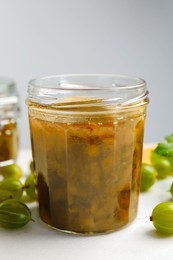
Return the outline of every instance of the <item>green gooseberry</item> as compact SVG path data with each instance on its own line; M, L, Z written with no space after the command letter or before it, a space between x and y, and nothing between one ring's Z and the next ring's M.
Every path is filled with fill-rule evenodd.
M151 155L151 164L156 168L158 175L157 173L157 178L159 179L163 179L167 177L167 176L172 174L173 168L173 166L171 160L173 158L169 157L166 157L159 154L153 151Z
M0 190L6 190L12 193L14 198L18 198L17 199L21 198L23 191L23 186L22 182L18 179L12 177L10 178L5 179L0 182Z
M155 168L151 165L144 163L143 163L141 167L141 181L140 190L143 192L147 191L151 186L153 186L156 180L157 172Z
M153 209L152 214L150 218L150 222L151 220L153 224L156 229L159 233L168 234L173 234L173 202L163 202L161 203L160 203Z
M0 225L6 228L8 228L13 229L22 227L27 224L30 220L32 220L31 212L27 205L15 199L9 199L7 200L6 200L1 203L0 204Z
M20 166L14 163L14 164L3 166L0 170L0 174L5 178L9 178L11 177L18 178L18 179L22 177L23 173L23 172Z

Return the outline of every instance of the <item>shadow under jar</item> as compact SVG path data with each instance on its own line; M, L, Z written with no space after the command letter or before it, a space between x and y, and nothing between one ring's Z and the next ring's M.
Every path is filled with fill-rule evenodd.
M15 82L14 82L9 79L4 78L0 78L0 167L14 163L17 157L19 144L18 143L18 132L19 112L19 98L16 87Z
M142 79L120 75L87 75L64 75L47 77L33 80L29 82L27 103L29 116L32 149L37 179L40 218L50 226L65 232L88 234L111 232L131 222L136 216L137 212L140 181L141 162L143 145L144 124L146 115L146 106L148 102L146 84Z

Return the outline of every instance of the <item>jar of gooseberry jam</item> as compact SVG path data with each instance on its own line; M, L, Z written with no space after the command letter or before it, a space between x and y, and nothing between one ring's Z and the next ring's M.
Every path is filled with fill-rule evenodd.
M14 163L17 157L18 151L18 131L19 111L19 97L17 92L17 88L15 82L9 79L5 78L0 78L0 167L10 164Z
M146 106L148 102L146 84L144 80L138 78L121 75L94 75L64 75L47 77L33 80L29 82L27 103L29 116L32 150L35 166L37 182L40 218L46 223L54 228L65 232L87 234L94 234L110 232L124 226L134 220L137 214L143 142L144 126L146 114Z

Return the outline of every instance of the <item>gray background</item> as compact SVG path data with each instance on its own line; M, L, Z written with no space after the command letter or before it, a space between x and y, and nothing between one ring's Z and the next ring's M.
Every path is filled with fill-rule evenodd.
M22 112L21 114L20 133L20 148L29 148L30 144L27 111L25 101L27 94L27 84L29 80L33 78L55 74L78 73L118 73L127 74L144 78L147 82L150 95L150 102L148 109L145 133L145 142L155 142L163 140L164 136L173 132L173 84L172 80L173 68L173 1L168 0L62 0L0 0L0 76L10 77L16 81L20 95Z

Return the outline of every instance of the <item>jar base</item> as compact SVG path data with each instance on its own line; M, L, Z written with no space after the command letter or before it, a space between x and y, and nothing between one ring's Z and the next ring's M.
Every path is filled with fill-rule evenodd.
M47 223L43 220L41 218L41 221L45 224L51 229L52 229L61 233L63 233L71 235L88 236L92 236L108 234L116 232L128 227L135 219L134 219L130 221L126 224L122 226L118 227L117 228L104 231L90 231L86 232L88 231L82 232L76 231L63 229L56 227L53 226Z
M2 167L10 165L15 163L15 159L11 159L4 161L0 162L0 167Z

